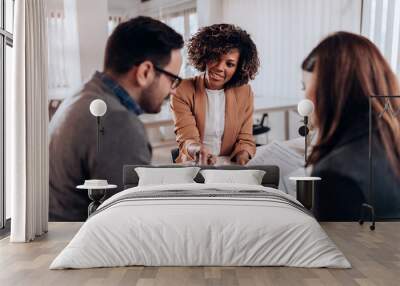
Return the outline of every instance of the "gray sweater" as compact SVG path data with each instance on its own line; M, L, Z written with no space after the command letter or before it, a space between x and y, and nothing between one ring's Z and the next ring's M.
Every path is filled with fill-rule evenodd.
M49 128L50 143L49 147L50 167L50 184L49 205L50 221L84 221L87 217L87 207L90 202L86 190L77 190L75 186L83 184L85 179L106 179L111 184L117 184L118 188L108 192L107 197L122 190L122 169L124 164L150 164L151 158L151 148L143 125L134 112L130 111L122 104L117 96L95 75L90 81L86 83L81 91L77 94L64 100L52 119ZM93 99L103 99L107 105L107 112L101 119L101 124L104 128L104 135L100 135L100 153L97 155L97 127L96 118L89 112L89 105Z

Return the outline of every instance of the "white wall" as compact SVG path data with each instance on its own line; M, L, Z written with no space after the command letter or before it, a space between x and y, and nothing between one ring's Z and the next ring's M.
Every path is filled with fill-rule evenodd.
M209 25L221 23L223 19L222 20L223 10L223 0L197 0L197 7L198 21L199 27L207 26Z
M251 0L247 1L235 0L223 0L223 21L239 25L250 33L257 46L261 63L261 68L259 74L251 84L257 96L269 97L274 96L289 98L303 98L303 93L301 89L301 71L300 66L302 61L311 49L324 37L333 31L344 30L360 33L361 9L361 0ZM271 114L269 122L272 126L271 139L283 139L283 114ZM291 116L291 138L297 136L298 118Z
M103 69L103 64L104 52L108 34L108 5L107 0L76 0L77 17L79 40L79 44L81 67L81 77L83 82L89 79L93 75L94 71Z

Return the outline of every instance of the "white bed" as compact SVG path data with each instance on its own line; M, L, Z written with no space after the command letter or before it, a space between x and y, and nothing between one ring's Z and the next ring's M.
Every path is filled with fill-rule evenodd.
M230 184L183 184L134 187L117 194L103 203L95 214L87 220L69 244L56 258L49 269L109 267L135 265L158 266L279 266L349 268L350 264L313 217L292 197L276 189L261 186Z

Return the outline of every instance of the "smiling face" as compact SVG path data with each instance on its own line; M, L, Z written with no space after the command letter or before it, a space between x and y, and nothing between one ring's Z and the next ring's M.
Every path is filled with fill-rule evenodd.
M206 87L209 89L223 89L225 84L231 80L237 69L240 54L238 49L234 49L229 52L221 56L218 60L209 62L206 65L206 75L205 73L206 81Z

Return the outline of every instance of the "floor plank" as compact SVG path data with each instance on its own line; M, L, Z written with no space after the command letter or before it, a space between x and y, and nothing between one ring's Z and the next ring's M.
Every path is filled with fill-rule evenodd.
M128 267L76 270L65 270L49 271L48 267L57 254L63 249L80 227L82 223L49 223L49 233L31 243L10 243L8 238L0 240L0 285L68 285L125 285L148 286L169 286L192 285L200 286L219 285L239 286L292 285L316 286L323 285L359 285L363 286L398 285L398 273L400 273L400 222L378 222L376 231L370 231L367 225L360 226L356 223L322 223L323 227L330 237L344 253L352 264L353 269L315 269L280 267Z

